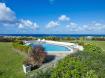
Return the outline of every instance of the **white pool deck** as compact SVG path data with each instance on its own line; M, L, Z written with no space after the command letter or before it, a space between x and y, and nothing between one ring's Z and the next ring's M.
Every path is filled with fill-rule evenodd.
M38 40L27 41L25 42L27 45L31 43L36 41L45 43L57 45L66 47L67 48L71 50L69 51L55 51L57 52L52 51L48 51L48 55L62 56L66 56L66 55L74 53L79 51L83 51L84 47L83 49L83 46L78 45L78 44L66 42L62 42L49 40L41 39L43 40L38 39Z

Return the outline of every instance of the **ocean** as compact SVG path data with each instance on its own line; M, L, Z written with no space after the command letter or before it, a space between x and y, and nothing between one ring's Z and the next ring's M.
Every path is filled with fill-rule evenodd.
M0 36L20 36L24 37L22 36L28 37L32 36L33 37L46 37L50 36L59 37L76 37L74 38L81 37L85 37L89 36L98 37L105 37L105 34L0 34Z

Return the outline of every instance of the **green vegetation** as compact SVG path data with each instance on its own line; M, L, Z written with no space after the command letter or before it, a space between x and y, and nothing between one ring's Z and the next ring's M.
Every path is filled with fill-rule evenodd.
M16 53L12 48L12 43L6 43L8 42L4 43L6 42L0 42L0 78L24 78L24 74L22 68L22 63L24 58Z
M104 68L105 64L105 54L102 50L102 49L92 44L87 44L83 47L86 49L82 52L79 52L75 54L71 55L70 55L66 57L58 63L58 65L56 66L51 74L51 78L104 78L105 76L105 66Z
M104 50L105 52L105 41L84 41L84 43L90 43L94 44L99 47L103 49L101 50Z
M47 55L47 53L46 53L44 48L42 47L44 46L38 45L33 47L33 48L30 46L28 46L24 45L23 41L19 40L16 41L11 44L13 44L13 48L20 54L24 54L26 56L22 56L27 58L26 59L24 62L26 64L30 64L34 66L35 65L39 65L39 66L44 62Z
M56 68L50 68L46 67L46 70L44 70L38 69L29 73L31 75L27 75L27 77L34 78L104 78L105 76L105 41L103 41L105 38L102 39L98 38L99 41L95 41L97 38L94 39L94 38L90 40L90 39L88 40L84 38L77 39L65 37L65 38L47 37L44 39L55 40L61 41L74 42L79 42L80 45L84 45L84 49L85 48L83 52L78 52L74 54L70 55L69 55L63 59L59 61L55 67ZM23 72L22 65L24 60L24 56L21 55L16 52L17 51L19 51L21 53L26 53L26 55L29 51L29 48L31 47L26 46L25 47L21 41L22 40L29 39L33 40L38 38L28 38L24 37L25 38L3 38L0 40L4 42L0 42L0 78L24 78L24 76L25 76ZM32 58L30 57L32 60L31 64L32 62L33 64L33 60L35 60L38 58L40 58L42 64L43 60L41 57L34 57L33 56L34 53L31 51L32 53L29 55L32 56ZM43 54L44 53L40 52L41 53L37 55ZM9 43L12 41L14 43ZM14 48L15 50L12 49Z
M44 69L45 68L39 69L37 69L27 74L27 78L50 78L52 69L51 67L47 67ZM46 68L47 68L47 69L46 70Z
M84 49L85 48L83 52L78 52L74 54L70 55L59 61L55 68L52 68L52 70L47 69L47 70L43 72L44 71L38 70L33 73L33 74L32 78L36 78L34 77L38 76L38 78L103 78L105 77L105 54L101 48L99 47L97 47L97 45L90 43L85 43L84 45ZM43 77L41 76L43 75ZM39 73L36 73L37 72ZM41 74L42 72L42 75Z
M13 47L17 52L22 53L28 54L28 51L30 47L28 46L23 45L23 42L21 41L16 41L12 43Z
M38 38L34 37L26 37L22 36L24 37L14 36L15 37L9 36L0 36L0 42L13 42L19 40L36 40Z
M51 74L51 78L98 78L95 71L91 69L90 71L88 67L85 63L81 62L81 58L80 58L73 56L69 56L65 58L58 63L58 64L53 70ZM91 75L88 75L89 74Z

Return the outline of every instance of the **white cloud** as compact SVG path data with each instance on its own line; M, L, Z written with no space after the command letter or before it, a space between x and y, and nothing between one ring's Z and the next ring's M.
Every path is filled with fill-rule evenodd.
M69 31L77 33L89 33L87 34L91 33L95 34L104 33L105 33L105 24L100 23L96 22L97 23L92 23L83 25L81 26L77 26L76 24L70 23L70 24L66 26L69 30Z
M9 8L4 4L6 3L0 3L0 22L9 22L7 23L11 22L10 23L14 21L15 19L16 21L16 17L14 12Z
M29 20L24 20L24 19L21 20L21 19L18 19L16 18L15 12L10 9L10 8L5 5L5 3L0 3L0 24L2 24L3 26L6 26L7 28L11 26L16 26L16 29L17 27L22 29L37 29L39 27L36 22L33 22ZM9 26L7 27L7 26Z
M71 22L70 25L73 26L77 26L77 24L73 22Z
M65 27L76 27L78 25L76 24L77 23L71 22Z
M33 22L29 20L22 20L24 19L20 20L19 24L18 22L19 28L23 28L21 29L26 28L37 29L39 27L36 22Z
M85 29L87 29L91 31L98 31L96 32L103 30L103 27L105 30L105 24L104 24L97 22L95 23L91 23L86 26ZM84 27L84 26L83 25L83 27Z
M47 25L46 28L54 28L60 25L59 24L59 23L54 21L50 21Z
M60 15L62 16L58 17L57 21L50 21L46 26L46 28L54 28L60 25L58 24L62 22L59 21L69 21L71 19L65 15ZM71 24L73 24L72 22Z
M61 15L58 19L60 21L69 21L71 19L65 15Z
M77 32L78 31L77 28L79 29L79 28L76 23L72 22L71 22L67 25L66 26L69 32L70 31L73 32L71 31Z
M99 23L95 23L95 26L101 26L103 24Z

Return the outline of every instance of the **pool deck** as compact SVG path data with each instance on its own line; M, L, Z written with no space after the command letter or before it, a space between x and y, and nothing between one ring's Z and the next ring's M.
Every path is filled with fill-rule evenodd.
M45 40L46 43L53 44L66 47L71 50L69 51L64 51L66 52L62 51L64 52L59 51L57 52L62 53L74 53L76 51L83 51L83 46L78 45L78 44L66 42L61 42L48 40Z
M66 47L71 50L69 51L48 51L48 55L52 55L57 56L59 57L60 55L61 57L66 56L73 53L80 51L83 51L83 46L78 45L78 44L66 42L62 42L49 40L43 40L45 39L41 40L40 39L38 40L27 41L27 43L32 43L36 41L44 43L52 44Z
M67 53L48 53L48 55L53 55L57 57L64 57L70 54L69 52Z

